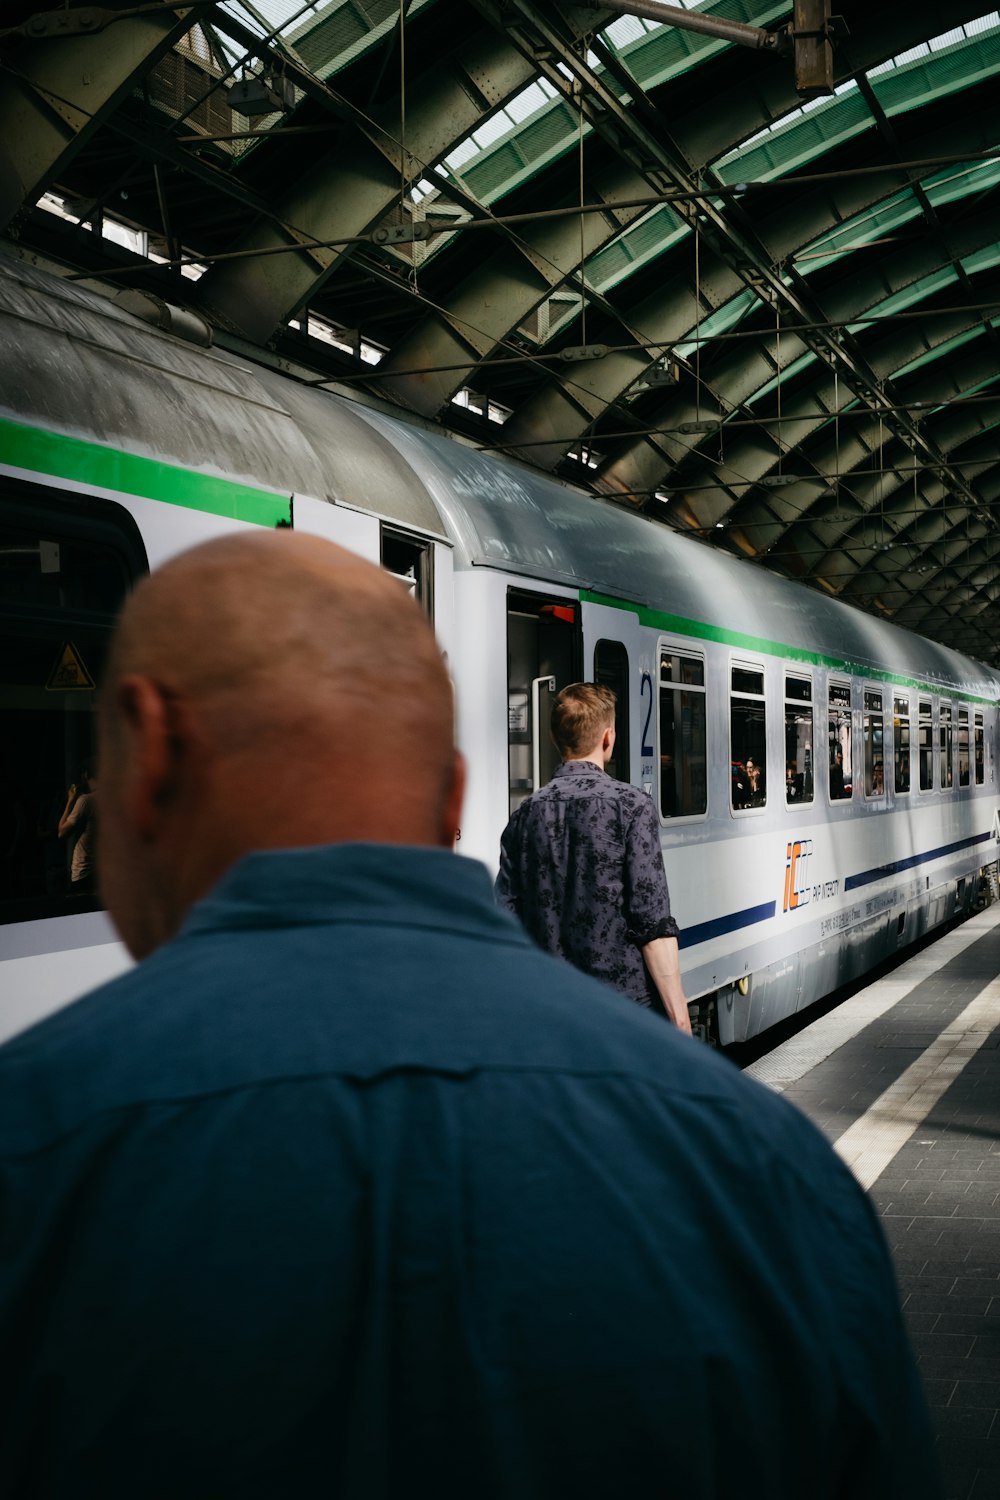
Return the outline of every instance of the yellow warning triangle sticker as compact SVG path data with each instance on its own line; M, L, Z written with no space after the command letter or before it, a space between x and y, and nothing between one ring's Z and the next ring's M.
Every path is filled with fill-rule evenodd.
M46 684L46 690L62 692L73 691L94 691L95 683L88 671L78 651L71 642L66 642L62 648Z

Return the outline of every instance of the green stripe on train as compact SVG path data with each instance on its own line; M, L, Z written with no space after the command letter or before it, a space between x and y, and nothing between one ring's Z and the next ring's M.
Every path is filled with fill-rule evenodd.
M819 666L870 680L983 704L992 705L995 699L874 668L867 665L819 653L678 616L590 591L581 591L580 598L586 602L633 612L644 626L664 632L731 646L744 650L774 656L807 666Z
M189 509L225 516L241 521L271 527L290 518L290 496L262 490L79 439L0 419L0 460L11 466L99 488L148 498Z

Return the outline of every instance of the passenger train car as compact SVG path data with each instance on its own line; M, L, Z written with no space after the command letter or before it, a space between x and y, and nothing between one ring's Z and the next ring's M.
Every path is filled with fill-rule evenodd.
M93 705L114 614L133 580L182 548L237 527L289 525L337 540L398 574L431 615L457 687L458 735L471 769L460 850L495 867L500 834L513 807L554 768L546 727L551 694L569 681L592 677L615 687L620 705L614 774L640 785L655 802L681 944L685 986L700 1028L724 1044L748 1038L835 988L996 889L998 680L987 667L543 476L209 344L197 319L142 295L87 291L10 247L0 257L0 622L4 857L0 880L0 1040L63 1004L128 962L96 900L68 895L65 847L54 835L67 790L93 752ZM406 673L407 643L401 639L385 673Z

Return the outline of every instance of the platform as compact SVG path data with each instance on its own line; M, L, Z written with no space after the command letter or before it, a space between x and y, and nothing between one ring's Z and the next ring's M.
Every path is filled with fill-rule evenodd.
M966 922L745 1071L792 1100L824 1131L871 1195L881 1215L897 1269L903 1304L938 1437L948 1500L995 1500L1000 1493L1000 977L1000 906L994 906Z

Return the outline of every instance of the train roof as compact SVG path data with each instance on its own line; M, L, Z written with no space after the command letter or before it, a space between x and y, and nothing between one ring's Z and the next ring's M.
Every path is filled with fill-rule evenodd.
M5 358L0 362L0 411L13 419L236 482L348 503L429 535L451 539L460 566L484 566L589 591L653 611L663 624L693 622L738 646L793 648L791 652L988 697L998 696L997 678L984 664L679 534L659 524L532 471L215 349L200 349L143 322L114 300L0 253L0 314Z
M443 527L436 506L400 457L397 448L360 421L355 406L218 349L199 348L146 323L112 299L22 261L0 255L0 323L4 356L0 363L0 412L9 418L249 486L331 500L344 498L408 527L440 536Z
M364 419L397 445L440 509L463 562L565 584L639 606L668 621L695 622L736 646L790 648L792 653L890 677L908 678L995 699L999 686L994 672L982 663L770 572L679 534L658 523L536 473L366 409Z

